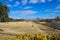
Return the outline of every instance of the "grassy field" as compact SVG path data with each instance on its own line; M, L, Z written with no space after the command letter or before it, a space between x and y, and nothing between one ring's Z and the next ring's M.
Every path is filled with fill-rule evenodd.
M20 35L18 34L25 34L30 33L34 34L38 32L41 32L45 34L48 34L56 32L56 33L59 32L60 32L59 30L54 31L54 29L45 25L39 24L37 24L33 22L28 22L25 21L21 22L12 22L0 23L0 35L1 33L0 38L2 40L4 38L8 37L8 35L12 34L12 35L16 34ZM4 31L1 31L2 30ZM5 34L6 34L6 35L5 36ZM3 37L2 38L2 36L3 36Z
M43 31L38 28L39 25L32 22L28 22L28 23L24 21L25 22L12 22L4 23L0 23L0 29L3 29L5 31L3 32L10 33L16 33L20 34L21 33L25 33L32 32L32 33L41 31ZM33 28L32 26L33 24Z

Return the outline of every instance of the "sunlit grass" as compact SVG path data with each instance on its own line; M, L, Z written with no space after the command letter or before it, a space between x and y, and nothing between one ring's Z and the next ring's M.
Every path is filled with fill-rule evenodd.
M34 35L30 33L26 34L18 35L12 37L8 37L7 40L60 40L60 34L56 33L52 33L51 35L47 34L47 35L40 32L39 32L35 34Z

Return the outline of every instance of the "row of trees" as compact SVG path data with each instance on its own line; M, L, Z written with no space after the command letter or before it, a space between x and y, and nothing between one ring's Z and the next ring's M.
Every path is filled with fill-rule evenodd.
M7 22L9 18L8 15L9 10L7 6L8 5L3 5L0 1L0 22Z

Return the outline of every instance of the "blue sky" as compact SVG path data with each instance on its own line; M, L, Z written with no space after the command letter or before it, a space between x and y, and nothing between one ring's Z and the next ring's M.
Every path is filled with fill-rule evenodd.
M0 0L0 2L2 2L5 6L5 3L8 7L10 11L9 13L9 17L12 18L19 18L17 19L22 18L30 19L33 18L31 19L39 17L40 18L53 18L59 16L60 16L60 0Z

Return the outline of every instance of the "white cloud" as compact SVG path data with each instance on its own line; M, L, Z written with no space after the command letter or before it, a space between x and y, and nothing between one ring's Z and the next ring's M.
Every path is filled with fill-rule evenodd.
M47 1L45 0L30 0L29 3L34 3L32 4L41 3L45 3ZM50 1L52 0L48 0Z
M14 5L15 6L21 5L20 4L17 0Z
M32 4L38 3L38 0L30 0L29 3L34 3Z
M26 5L28 1L29 0L23 0L21 1L22 5Z
M23 10L25 11L21 11L21 15L26 15L33 14L37 13L37 11L27 10Z
M54 10L50 9L48 9L43 12L52 12Z
M45 0L40 0L40 2L45 3L47 1Z
M33 8L31 6L27 6L22 9L26 9Z
M12 11L9 13L14 14L24 15L28 15L37 13L37 11L29 10L25 10L21 11L17 10L18 11Z
M56 14L54 13L49 13L44 15L48 16L51 15L49 16Z
M57 17L57 13L48 13L44 15L47 19L48 18L50 17L55 18L52 16L56 15Z
M11 14L20 14L20 11L16 10L17 11L10 11Z
M12 5L8 4L7 5L8 7L12 7Z
M53 9L48 9L43 12L55 13L60 12L60 10L56 9L52 10Z
M60 9L60 4L55 8L56 9Z
M46 1L47 0L29 0L29 4L32 3L32 4L41 3L45 3ZM28 0L23 0L21 1L22 5L26 5L28 2ZM49 0L47 1L52 1L53 0Z
M60 10L53 10L53 12L60 12Z

